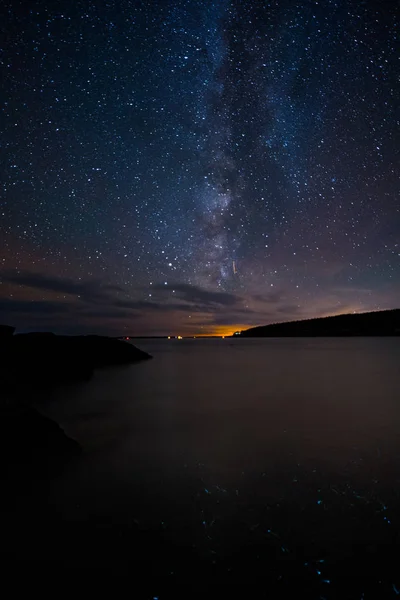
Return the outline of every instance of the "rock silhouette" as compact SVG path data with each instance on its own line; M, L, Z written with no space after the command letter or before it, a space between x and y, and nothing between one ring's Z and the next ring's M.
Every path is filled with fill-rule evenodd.
M2 399L2 404L0 408L0 467L2 475L2 493L0 497L0 511L2 515L10 513L14 515L16 522L6 520L3 526L12 528L11 537L16 526L22 523L23 518L29 508L40 501L41 494L45 492L51 480L61 474L66 466L81 455L82 450L78 442L68 437L58 424L31 407L19 403L16 399L8 400Z
M59 336L52 333L34 333L13 335L14 327L0 326L0 377L2 394L0 404L0 466L7 492L3 494L0 503L3 507L11 506L29 491L37 489L58 474L70 460L82 453L79 444L67 436L57 423L46 417L30 405L35 402L41 403L43 390L51 391L54 387L62 384L87 380L92 376L94 369L114 365L128 364L152 357L131 344L112 338L97 336Z
M3 477L17 483L25 480L46 479L58 473L67 461L81 453L81 449L78 443L67 436L57 423L41 414L35 408L12 403L0 408L0 461Z
M11 392L17 387L28 386L41 389L63 383L89 380L92 375L94 369L114 365L128 364L151 358L147 353L143 352L131 344L114 338L93 335L83 336L61 336L50 333L29 333L9 336L1 339L0 348L0 354L3 385Z
M122 365L150 358L148 354L125 342L116 339L99 336L59 336L52 333L33 333L13 335L14 327L0 326L0 377L1 385L0 418L0 466L4 479L8 486L8 492L2 499L11 502L29 486L34 486L40 481L46 481L58 473L66 463L80 453L80 445L68 437L56 423L43 415L30 405L35 402L40 403L47 395L42 395L43 390L50 392L56 386L68 383L85 381L92 376L94 369L111 365Z
M5 325L0 325L0 342L3 342L9 339L13 334L15 330L15 328L11 326Z

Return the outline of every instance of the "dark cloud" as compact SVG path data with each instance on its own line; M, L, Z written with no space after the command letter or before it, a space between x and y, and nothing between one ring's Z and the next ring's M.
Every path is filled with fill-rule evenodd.
M297 305L291 304L287 305L284 305L280 306L276 309L279 314L290 315L295 315L300 313L301 312L301 308Z
M18 313L33 315L47 315L64 314L69 312L70 308L66 303L47 301L16 300L8 298L2 298L0 301L0 314L20 314Z
M43 291L60 293L70 295L74 295L85 301L99 301L109 299L110 294L117 292L122 292L122 288L114 285L103 285L100 280L86 281L77 281L70 279L45 275L45 274L26 271L7 271L1 274L1 281L16 285L24 286Z
M149 311L154 312L169 312L174 311L193 312L196 310L206 310L202 307L176 302L158 302L137 300L139 301L131 300L123 300L115 299L112 303L113 307L135 311L140 311L145 312Z
M0 300L0 321L24 328L43 328L66 332L79 331L112 331L116 334L122 333L128 327L130 335L136 330L142 333L150 331L163 331L169 327L179 328L189 321L186 316L196 316L197 325L226 326L239 324L244 327L309 317L307 312L297 304L282 301L289 295L281 290L276 290L262 294L251 294L251 307L246 306L242 297L232 293L221 291L213 291L192 285L175 283L167 286L160 284L152 286L152 298L129 298L119 286L105 285L99 280L75 281L67 278L47 276L41 273L20 271L15 273L7 272L2 274L2 282L12 286L13 298L6 297ZM312 306L313 314L325 314L334 307ZM32 290L39 292L43 299L33 300L24 299L26 295L32 294ZM160 328L163 318L169 321L167 327ZM61 300L53 299L56 293L66 297ZM28 289L21 291L21 286Z
M117 308L134 310L169 311L174 310L189 311L195 309L200 310L220 306L233 306L241 304L241 297L225 292L212 292L199 287L185 284L176 284L168 286L157 284L153 289L159 292L163 297L165 292L172 295L177 302L159 302L139 300L122 299L115 297L115 293L124 293L123 287L111 285L104 285L100 280L84 281L77 281L66 278L48 276L43 274L25 271L17 272L4 272L1 277L3 282L20 286L24 286L43 291L60 293L76 297L83 302L94 303L101 302Z
M352 302L338 302L335 294L323 301L318 298L306 305L293 302L288 289L282 288L261 294L255 293L251 294L248 308L241 296L224 291L211 291L198 286L176 283L167 286L160 284L152 286L152 296L148 297L148 290L136 290L142 297L130 298L122 287L114 285L105 285L98 279L79 281L27 271L6 272L2 273L0 290L7 291L7 296L0 298L0 322L16 326L20 330L52 330L59 333L100 332L117 335L128 334L164 333L175 332L183 333L206 325L212 328L230 326L243 328L336 313L349 312L360 307Z
M83 310L79 310L75 313L79 318L80 320L85 319L116 319L118 320L124 319L128 320L140 318L140 313L132 310L126 310L119 308L115 308L112 306L101 306L97 309L85 308Z
M254 319L250 318L250 314L246 319L246 316L232 314L228 314L218 314L213 316L212 323L214 325L225 325L229 326L235 323L240 323L242 326L248 324L249 328L253 322L254 324Z
M230 307L241 304L242 300L239 296L227 292L211 291L189 284L176 283L167 286L159 284L153 288L157 290L171 293L174 289L174 294L185 302L199 305L204 307L211 306L230 306Z
M9 271L2 274L2 282L11 286L16 299L21 293L21 286L28 289L28 293L34 290L44 296L49 295L52 299L56 293L66 297L61 301L56 299L43 300L5 299L1 301L0 308L2 315L1 320L22 327L54 328L54 330L77 331L81 325L83 330L105 330L112 321L116 330L134 320L135 324L158 320L166 313L171 314L171 321L182 319L184 314L202 314L207 322L215 315L219 315L221 322L228 324L236 319L247 321L252 311L244 307L242 299L238 296L227 292L212 292L193 285L177 284L168 287L160 284L153 286L153 298L147 300L130 298L124 295L124 290L117 286L104 285L100 280L76 281L66 278L50 276L35 272L20 271L14 272Z
M277 290L266 294L258 294L252 295L252 297L253 301L266 304L277 303L281 300L282 296L282 292Z

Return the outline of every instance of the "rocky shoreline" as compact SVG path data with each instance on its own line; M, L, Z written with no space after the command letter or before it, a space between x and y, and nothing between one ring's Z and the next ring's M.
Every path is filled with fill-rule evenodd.
M82 450L77 442L69 438L57 423L41 414L32 404L57 386L90 380L96 368L119 365L125 365L152 358L128 342L101 336L59 336L52 333L38 333L14 334L14 327L0 325L0 376L2 391L0 405L0 441L1 453L0 464L8 492L2 495L2 505L13 504L19 496L23 496L27 491L60 473L67 463L80 455Z

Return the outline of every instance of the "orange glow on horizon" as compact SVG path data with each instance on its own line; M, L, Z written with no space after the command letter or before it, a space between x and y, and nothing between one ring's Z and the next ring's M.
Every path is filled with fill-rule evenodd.
M362 310L358 306L354 307L339 308L336 312L328 311L324 314L324 313L317 316L308 316L304 315L297 318L293 318L288 320L280 320L250 324L220 325L207 327L207 333L202 332L194 334L195 337L228 337L233 335L237 331L241 331L260 326L266 326L272 324L278 324L286 322L292 322L337 316L347 314L360 314L371 311Z
M206 333L196 333L195 336L198 337L226 337L231 336L237 331L241 331L249 328L253 325L247 325L240 324L238 325L225 325L211 326L208 328Z

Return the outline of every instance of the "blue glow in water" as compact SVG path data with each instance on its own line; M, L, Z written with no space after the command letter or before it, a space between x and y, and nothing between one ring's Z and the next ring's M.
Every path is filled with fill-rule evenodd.
M322 504L322 500L318 500L317 503L318 505Z
M395 584L392 584L393 589L396 595L400 595L400 591L396 586Z
M270 529L269 530L268 528L267 533L276 538L279 539L279 535L274 532Z

